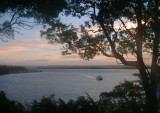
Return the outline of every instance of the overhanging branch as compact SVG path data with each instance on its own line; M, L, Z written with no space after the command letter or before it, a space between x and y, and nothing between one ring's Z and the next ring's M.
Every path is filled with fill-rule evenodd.
M123 55L120 54L116 51L114 42L112 42L111 38L108 33L107 30L104 25L102 20L98 20L98 22L99 22L106 37L111 47L112 52L113 56L114 57L120 60L124 65L137 67L137 61L136 63L132 63L126 60Z
M124 22L120 17L119 19L123 25L124 27L131 36L134 40L135 39L134 35L133 35L129 29L128 30Z
M106 53L103 49L98 46L95 47L97 47L99 51L101 51L102 54L107 57L115 57L112 55L110 55Z

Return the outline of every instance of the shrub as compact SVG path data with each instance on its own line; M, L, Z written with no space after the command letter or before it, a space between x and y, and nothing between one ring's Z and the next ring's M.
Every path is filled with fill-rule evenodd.
M7 99L4 92L0 92L0 113L143 113L143 105L139 102L145 97L143 89L140 85L125 81L125 82L118 85L111 91L109 92L104 92L100 94L100 98L98 101L94 101L88 94L87 97L82 96L78 98L76 99L78 100L70 100L67 102L63 101L62 99L56 100L54 95L52 95L48 97L44 97L39 101L33 101L33 102L30 106L29 105L27 110L20 104L14 101L11 101Z
M5 94L2 90L0 93L0 113L24 113L25 110L22 104L18 103L14 101L9 101L11 100L7 99Z

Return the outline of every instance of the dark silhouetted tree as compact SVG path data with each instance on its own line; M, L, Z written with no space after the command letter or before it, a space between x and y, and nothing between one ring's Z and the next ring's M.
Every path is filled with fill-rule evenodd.
M30 29L32 28L36 25L43 24L44 27L46 23L54 23L54 21L58 20L58 16L66 7L67 9L67 4L65 0L43 0L13 0L15 1L9 0L1 0L0 9L0 20L1 18L0 25L0 38L2 41L6 41L9 39L13 39L14 37L15 32L19 32L20 29Z
M84 16L88 16L89 20L84 22L79 29L75 28L71 25L66 26L59 22L46 30L41 32L42 36L47 38L51 44L58 43L64 44L64 51L61 53L65 55L70 54L78 54L82 58L87 60L92 59L97 55L102 54L108 57L113 57L120 60L124 65L133 66L137 67L140 73L142 82L146 95L146 102L148 106L148 112L158 113L158 99L156 94L157 92L157 88L159 84L157 80L160 78L160 74L158 72L158 57L160 57L160 11L160 0L71 0L69 4L70 4L70 8L68 11L74 16L80 17ZM145 56L144 53L151 53L152 57L151 64L151 74L149 71L144 61ZM127 61L127 55L135 57L136 61Z
M29 108L28 113L44 113L48 112L53 113L95 113L143 113L143 109L142 108L144 107L140 100L140 99L144 97L144 92L143 88L139 85L132 82L129 82L125 81L125 82L118 85L111 91L109 92L105 92L101 93L100 98L99 100L95 101L88 95L87 97L81 96L76 99L78 100L70 100L67 102L63 101L62 99L56 100L53 95L48 97L44 97L38 102L39 101L34 101L30 107L29 105Z
M115 86L113 90L109 92L104 92L100 94L100 98L99 103L100 109L102 109L101 111L105 113L105 109L107 109L108 112L115 113L143 113L143 107L145 110L145 107L142 102L141 99L144 98L145 94L143 88L139 85L132 82L125 81L124 83L120 83L120 85Z
M0 94L0 113L24 113L25 112L25 108L24 108L22 104L21 106L21 104L14 101L9 101L11 100L7 99L5 93L1 91Z
M109 92L104 92L100 94L100 99L96 101L94 101L88 94L87 97L81 96L76 99L78 100L70 100L66 102L61 99L56 99L54 95L49 96L47 97L43 97L41 100L37 101L33 101L31 105L26 105L24 106L14 101L7 99L4 92L0 92L0 113L49 113L98 113L144 113L142 108L144 107L140 100L144 97L144 91L142 87L140 85L125 81L125 82L118 85L111 91Z

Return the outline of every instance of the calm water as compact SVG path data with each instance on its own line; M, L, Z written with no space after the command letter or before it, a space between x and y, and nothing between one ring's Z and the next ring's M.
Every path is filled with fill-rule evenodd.
M9 99L13 99L19 102L23 103L25 102L29 104L34 100L38 100L42 98L42 96L48 96L54 93L56 98L61 98L66 101L70 99L77 99L77 97L82 96L86 96L87 92L92 98L97 99L98 99L100 93L105 91L109 91L113 89L114 86L119 84L120 82L124 82L124 80L136 80L139 78L132 76L133 73L138 72L137 70L133 69L123 70L125 69L46 69L41 72L31 73L13 74L2 76L0 76L0 90L3 90L6 94ZM97 81L96 78L97 75L101 75L104 79L101 81Z

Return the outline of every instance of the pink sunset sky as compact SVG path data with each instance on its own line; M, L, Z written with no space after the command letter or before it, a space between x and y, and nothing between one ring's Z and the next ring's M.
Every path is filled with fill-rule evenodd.
M82 59L77 55L69 55L65 56L61 55L61 51L62 45L52 45L48 44L47 40L41 38L39 32L40 31L29 31L27 32L31 34L25 34L22 36L17 34L14 40L10 40L6 43L4 42L0 42L0 65L4 65L2 64L9 65L100 65L115 64L115 59L108 58L103 56L99 56L95 57L95 59L88 61L86 61Z
M31 65L35 66L46 65L106 65L117 64L116 59L114 58L108 58L102 55L100 55L89 61L86 61L82 59L77 55L69 55L65 56L61 55L61 52L60 47L61 49L63 45L59 45L59 44L54 45L48 44L48 42L47 40L40 37L40 30L42 30L43 29L39 26L38 26L30 30L21 29L19 32L22 34L15 34L15 39L13 40L9 40L8 42L4 42L0 41L0 65ZM85 19L86 18L76 19L78 18L68 17L63 17L62 20L65 23L71 23L72 21L72 24L78 27ZM132 59L134 58L129 58Z

